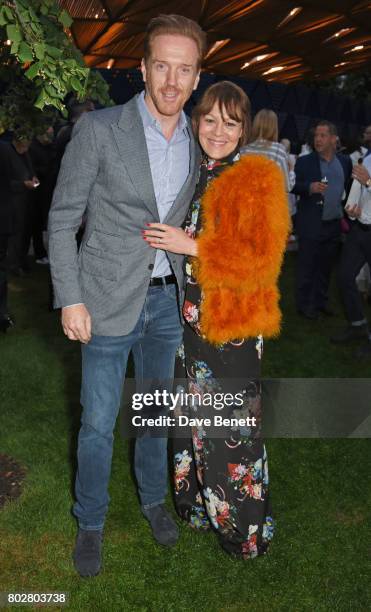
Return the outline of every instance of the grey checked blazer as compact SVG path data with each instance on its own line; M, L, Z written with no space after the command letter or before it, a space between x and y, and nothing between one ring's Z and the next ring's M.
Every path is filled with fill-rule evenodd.
M92 317L92 328L94 334L116 336L130 333L135 326L144 303L157 251L145 243L140 234L146 223L159 221L144 131L135 97L124 105L84 114L74 127L73 135L63 158L49 217L49 255L55 295L55 307L61 307L81 302L85 303ZM190 173L164 222L179 227L185 218L197 181L200 153L189 126L190 140ZM183 300L183 256L169 253L170 262L177 279L181 304ZM75 235L81 223L84 214L86 225L82 244L79 253L76 247Z

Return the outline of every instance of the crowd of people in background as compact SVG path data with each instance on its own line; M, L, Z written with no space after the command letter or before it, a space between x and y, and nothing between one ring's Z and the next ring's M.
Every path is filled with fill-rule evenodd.
M278 119L273 110L262 109L254 116L251 139L240 153L256 153L267 157L278 164L283 173L292 223L292 230L288 246L289 250L297 250L296 281L295 297L297 314L313 322L320 316L334 316L334 312L328 302L328 291L333 271L339 259L338 285L348 323L346 329L331 338L332 343L343 343L361 339L367 342L357 351L359 356L371 356L371 337L362 302L371 300L370 268L371 264L371 126L366 126L359 138L341 142L334 124L324 120L310 130L304 143L292 143L286 138L279 139ZM14 135L0 138L0 331L4 332L15 324L8 302L7 279L12 276L21 277L31 272L32 255L36 265L48 265L47 240L48 215L63 154L70 139L74 125L83 113L94 110L94 102L70 104L68 122L49 127L31 140Z
M48 216L63 154L70 138L74 124L83 113L94 110L94 102L88 101L83 103L73 102L69 108L68 121L54 126L50 125L40 134L31 139L17 134L11 135L5 134L0 140L0 331L5 332L16 323L9 312L8 305L8 276L23 277L31 272L32 252L35 265L48 265L47 242L47 230Z

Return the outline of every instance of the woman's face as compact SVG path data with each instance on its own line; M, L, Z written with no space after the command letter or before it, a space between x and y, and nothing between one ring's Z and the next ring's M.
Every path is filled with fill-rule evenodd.
M198 136L200 144L202 148L209 158L217 160L226 157L235 150L237 146L242 133L242 123L235 120L229 117L225 109L223 109L223 115L221 114L217 101L208 114L201 116L199 126L199 131Z

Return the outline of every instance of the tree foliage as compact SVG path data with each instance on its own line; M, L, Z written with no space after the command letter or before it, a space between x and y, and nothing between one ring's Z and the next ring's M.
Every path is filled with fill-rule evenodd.
M371 72L369 69L368 71L351 73L345 75L341 78L338 77L337 84L338 88L345 94L353 98L366 100L367 102L371 102Z
M66 115L64 100L67 94L73 93L79 101L89 96L105 105L110 105L108 86L100 75L87 67L80 52L73 44L69 30L72 20L66 11L60 8L56 0L5 0L0 9L0 82L4 83L0 111L0 129L12 129L19 132L30 132L34 125L33 131L40 131L42 123L49 121L53 108Z
M365 71L359 71L336 76L332 78L319 82L317 81L312 85L332 91L336 93L341 93L357 100L363 100L369 103L371 102L371 70L367 70Z

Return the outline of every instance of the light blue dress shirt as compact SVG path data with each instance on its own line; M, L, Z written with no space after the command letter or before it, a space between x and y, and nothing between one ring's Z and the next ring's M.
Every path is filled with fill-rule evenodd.
M143 124L149 159L155 195L160 222L164 221L176 198L187 178L190 171L190 139L186 117L182 110L179 121L170 141L165 138L159 123L151 114L144 100L144 91L138 96L138 108ZM172 272L166 252L161 250L157 250L152 277L169 276Z

